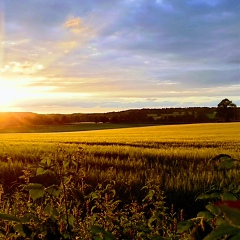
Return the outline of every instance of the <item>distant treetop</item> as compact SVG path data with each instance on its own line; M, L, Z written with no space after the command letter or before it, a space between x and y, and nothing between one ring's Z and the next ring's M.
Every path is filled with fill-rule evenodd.
M225 120L225 122L228 122L232 120L236 120L237 118L237 105L231 101L229 99L225 98L218 104L217 109L217 117L221 118Z

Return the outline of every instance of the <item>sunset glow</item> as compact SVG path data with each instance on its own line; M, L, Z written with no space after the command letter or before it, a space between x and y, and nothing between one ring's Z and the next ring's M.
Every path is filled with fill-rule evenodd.
M21 86L14 85L14 83L10 83L12 82L8 80L4 80L0 79L0 87L1 85L0 92L0 111L3 112L19 110L14 106L19 104L17 103L21 101L24 99L27 99L29 92L22 89L21 90Z
M200 106L216 106L225 96L240 106L240 51L239 47L240 37L240 5L239 1L217 0L213 1L201 0L182 1L172 0L164 1L148 0L125 1L120 0L86 1L81 0L65 1L52 0L48 1L33 1L3 0L0 4L0 111L28 111L40 113L102 112L138 108L183 107Z

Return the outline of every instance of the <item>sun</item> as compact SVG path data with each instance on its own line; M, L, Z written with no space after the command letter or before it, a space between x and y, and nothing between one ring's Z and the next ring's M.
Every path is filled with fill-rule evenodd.
M11 111L12 107L14 107L15 104L23 98L21 97L23 97L21 92L20 89L13 85L7 84L6 85L6 81L0 81L0 111L3 112L8 111L6 112Z

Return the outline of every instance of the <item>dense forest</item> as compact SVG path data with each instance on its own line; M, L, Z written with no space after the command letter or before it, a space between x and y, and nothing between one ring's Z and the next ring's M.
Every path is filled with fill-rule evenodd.
M217 107L190 107L188 108L172 108L150 109L135 109L116 112L98 113L84 113L62 114L41 114L26 112L4 112L0 113L0 126L5 127L27 125L51 125L74 124L87 122L104 123L129 123L164 124L171 124L194 123L217 122L224 122L225 120L223 117L219 116ZM235 112L228 121L239 121L240 115L240 107L235 108Z

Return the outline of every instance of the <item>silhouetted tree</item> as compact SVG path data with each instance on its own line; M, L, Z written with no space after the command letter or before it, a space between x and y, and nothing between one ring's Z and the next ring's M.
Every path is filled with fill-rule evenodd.
M216 116L221 118L228 122L232 119L235 120L237 116L237 106L233 102L226 98L227 99L223 99L218 105L217 108L217 112Z

